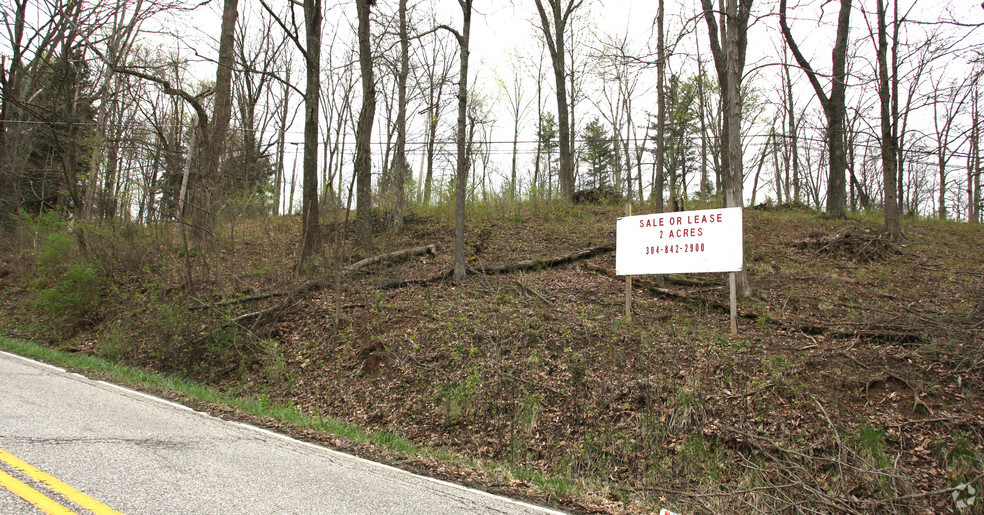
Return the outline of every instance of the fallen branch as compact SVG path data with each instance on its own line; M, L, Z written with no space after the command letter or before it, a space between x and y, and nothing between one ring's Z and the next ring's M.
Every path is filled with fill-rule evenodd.
M538 292L538 291L524 281L522 277L513 281L522 289L538 298L546 304L553 305L554 303Z
M590 258L605 253L615 251L615 244L606 244L582 250L565 256L543 259L530 259L496 267L486 268L468 269L472 273L484 275L502 275L510 273L551 268ZM453 275L453 269L425 279L396 281L383 285L378 289L382 291L402 288L410 286L424 286L450 279Z
M220 307L251 302L261 300L265 300L271 298L286 296L290 292L271 292L252 296L233 299L222 302L192 306L188 309L193 311L203 309L210 307Z
M914 332L901 330L861 328L850 330L846 330L830 325L806 324L789 328L794 329L805 334L816 335L824 335L833 338L859 338L871 342L878 342L896 344L923 344L927 343L926 339Z
M711 279L697 278L673 274L669 274L661 276L668 283L681 286L710 287L717 287L724 286L724 283Z
M633 287L642 288L653 294L664 297L682 301L706 306L725 313L730 313L730 305L725 303L710 300L698 297L694 297L665 288L659 286L654 282L641 277L635 276L633 279ZM616 275L615 271L598 266L589 263L584 265L585 269L613 279L619 280L624 279ZM761 318L765 318L775 322L767 317L755 312L745 311L738 312L738 317L748 319L757 320Z
M278 316L301 296L330 287L333 281L322 279L316 279L296 286L285 292L276 292L224 302L220 305L228 305L276 297L286 297L282 302L264 309L241 315L227 322L224 326L241 325L246 322L252 321L251 329L255 328L266 318ZM341 272L343 278L356 273L360 273L366 268L375 264L384 263L393 264L419 255L436 255L436 248L433 244L419 247L377 255L361 260L346 267Z
M353 274L362 273L364 269L376 264L383 263L392 264L422 255L436 255L436 245L430 245L381 254L363 259L342 269L342 277L346 278ZM329 281L318 279L297 285L288 291L267 293L225 301L218 303L190 307L191 310L202 309L209 307L227 306L278 297L286 297L291 298L329 287ZM259 314L266 310L261 311L243 316L247 316ZM287 304L289 300L282 303Z
M884 329L860 328L852 330L846 330L833 326L812 324L792 325L763 314L749 311L739 311L738 317L746 319L763 320L788 330L799 332L810 335L823 335L834 338L860 338L870 341L903 344L915 344L926 343L925 339L916 333L898 330ZM653 282L641 277L635 276L633 280L633 286L645 289L653 294L664 297L703 305L722 312L730 313L730 306L724 303L691 296L658 286ZM623 279L616 275L614 271L590 264L585 264L584 269L618 280Z
M436 247L432 244L430 245L402 250L374 256L363 259L344 268L343 271L343 276L347 273L358 272L367 267L380 263L393 263L403 261L413 257L424 255L436 255Z
M492 268L485 268L473 269L474 272L486 275L497 275L520 271L535 270L554 267L590 258L600 254L611 252L615 250L615 244L607 244L586 249L567 255L559 257L546 259L532 259L524 260L514 263Z
M383 291L402 288L412 286L424 286L450 279L453 275L453 269L425 279L409 280L404 280L394 281L381 286L378 290Z

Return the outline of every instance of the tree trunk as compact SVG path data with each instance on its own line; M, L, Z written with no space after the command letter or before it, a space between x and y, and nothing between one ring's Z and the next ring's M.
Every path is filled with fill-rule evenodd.
M429 205L431 196L433 177L433 169L436 145L436 136L438 124L437 115L430 106L427 111L430 118L428 125L426 160L426 176L425 180L423 201L424 205Z
M658 96L657 101L656 151L655 158L656 173L654 180L652 198L653 210L657 213L663 212L665 208L664 203L665 151L666 125L666 98L665 73L667 61L664 30L664 0L659 0L657 14L657 92Z
M980 188L981 168L980 143L981 136L978 83L982 72L978 72L973 88L971 133L970 138L970 150L967 167L968 171L968 196L969 210L968 221L972 223L981 223L981 192Z
M358 18L358 40L362 90L362 106L359 117L356 135L356 153L355 164L357 205L356 230L357 237L362 245L367 246L371 243L372 218L371 179L371 154L370 143L376 105L375 86L370 39L370 7L374 4L374 0L357 0Z
M725 207L743 207L743 185L744 177L742 151L740 137L741 113L741 77L743 72L744 56L741 40L745 31L745 26L738 26L733 22L738 16L738 9L737 0L727 0L727 13L729 20L726 32L726 46L725 50L726 58L727 87L726 102L726 118L729 129L727 133L727 149L724 153L728 154L730 187L725 191Z
M310 261L320 250L321 243L320 210L318 192L318 156L320 85L322 20L323 16L321 0L304 0L304 9L306 40L306 75L303 168L302 173L302 246L299 267L304 270L310 265Z
M705 95L704 81L705 83L703 63L698 56L698 65L699 69L698 80L698 108L701 148L701 180L699 192L703 201L707 201L710 194L708 187L709 183L707 161L708 143L708 139L706 119L706 107L707 99Z
M881 150L884 186L884 200L883 205L885 221L885 230L891 239L899 239L902 235L901 231L899 207L897 198L896 165L897 144L892 130L893 124L891 109L891 92L889 84L887 52L888 54L886 12L884 0L876 0L878 41L877 53L879 82L879 93L882 143Z
M463 25L461 33L457 34L460 48L459 55L460 63L458 93L458 114L456 140L457 148L457 161L455 195L455 240L453 281L458 282L463 281L466 275L465 246L465 213L466 191L468 176L468 163L466 132L468 96L468 68L470 52L470 29L472 13L472 0L458 0L463 16Z
M780 26L785 39L797 62L806 74L821 104L827 119L826 138L829 155L829 171L827 184L828 190L826 208L828 215L837 218L844 218L846 214L846 166L845 137L846 101L846 62L848 38L850 26L851 0L840 0L840 9L835 43L832 52L831 92L829 98L820 83L816 73L800 51L791 33L786 20L786 0L780 0Z
M801 201L801 185L799 169L798 138L795 109L791 77L788 66L784 66L785 76L785 83L787 102L789 156L792 172L792 198L794 203L799 204ZM789 181L787 176L787 186L785 191L787 202L790 197L789 185Z
M285 168L284 165L287 125L287 120L289 109L289 85L284 85L282 102L279 120L277 144L277 162L274 174L273 201L273 216L280 216L280 204L282 193L282 186ZM288 82L290 75L288 68L287 76Z
M537 87L537 117L536 121L538 129L542 123L544 114L543 109L543 105L542 92L543 94L542 73L542 53L541 59L538 64ZM533 185L536 190L540 190L541 174L542 146L538 140L535 151Z
M570 204L573 200L574 180L571 141L571 130L569 112L568 90L566 80L567 69L566 64L566 29L571 13L581 5L584 0L568 0L566 6L562 4L564 0L548 0L551 18L549 18L541 0L535 0L541 23L540 28L543 34L553 65L558 109L557 119L560 161L558 176L561 195L564 201Z
M409 41L407 25L407 0L399 0L399 7L400 39L401 56L399 73L397 79L398 96L397 137L393 168L395 172L395 180L394 184L395 194L394 221L394 229L399 230L403 228L405 213L405 186L407 169L406 144L407 78L409 74Z
M721 39L718 34L719 27L715 21L713 7L710 0L701 0L705 21L708 26L711 48L721 90L723 107L721 129L724 146L721 150L722 187L726 207L743 207L743 185L742 152L740 141L741 112L740 83L744 67L747 42L747 26L752 0L741 0L740 5L737 0L727 0L726 9L722 14ZM737 286L740 295L747 296L752 294L744 267L736 276ZM723 49L721 44L723 38L725 45Z
M895 146L897 175L896 185L897 189L896 201L898 205L897 209L900 216L904 211L904 182L903 137L900 131L904 132L899 114L899 61L898 54L900 26L898 0L893 0L893 36L892 47L891 96L892 138Z
M200 212L204 215L200 222L204 225L200 228L211 243L216 254L215 258L218 262L217 238L215 231L215 218L218 207L221 178L220 162L225 149L225 143L230 122L232 105L231 95L232 69L234 65L234 36L238 13L238 0L225 0L223 11L214 99L214 111L206 156L206 164L201 182L203 197L198 203ZM216 274L220 274L221 266L216 262Z

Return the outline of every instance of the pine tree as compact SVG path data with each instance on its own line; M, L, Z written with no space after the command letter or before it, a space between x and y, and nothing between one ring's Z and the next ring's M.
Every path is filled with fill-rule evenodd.
M596 117L584 127L582 134L584 145L581 160L588 165L587 174L591 181L592 188L605 189L611 187L610 177L613 171L614 153L612 138L600 120Z

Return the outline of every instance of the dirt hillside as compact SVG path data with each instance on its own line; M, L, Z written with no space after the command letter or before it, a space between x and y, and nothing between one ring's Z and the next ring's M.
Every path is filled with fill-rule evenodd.
M727 278L721 274L636 280L633 322L624 322L624 280L613 277L616 207L509 205L471 212L468 228L469 279L457 285L445 278L452 265L453 220L441 210L413 217L401 233L379 229L373 248L359 249L330 222L323 268L300 279L293 271L299 223L295 218L238 222L223 229L223 283L215 283L214 262L184 248L169 228L89 231L96 298L76 312L59 310L44 293L69 281L80 257L45 257L49 232L23 233L4 248L0 271L2 332L206 381L225 389L398 434L417 444L511 466L498 472L437 460L376 451L395 463L583 511L774 512L926 513L952 511L965 483L983 489L984 397L984 228L967 224L906 220L902 242L883 239L877 218L825 219L816 213L789 209L746 209L744 218L750 297L739 300L740 336L728 335ZM435 252L349 271L336 283L337 263L432 244Z

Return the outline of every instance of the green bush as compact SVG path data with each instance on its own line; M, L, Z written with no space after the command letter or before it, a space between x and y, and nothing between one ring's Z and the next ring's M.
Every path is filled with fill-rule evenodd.
M99 303L99 277L94 269L80 262L76 262L65 266L64 272L61 276L54 279L51 286L38 290L36 298L36 306L44 312L54 322L60 323L62 327L73 327L90 318L97 308Z
M34 308L47 318L48 325L57 330L72 329L85 322L90 321L99 306L101 279L100 274L79 255L76 238L49 215L33 219L24 218L20 223L23 229L33 225L38 243L37 265L37 276L32 285L34 292Z
M47 211L35 216L21 210L17 214L11 215L11 220L16 228L17 235L22 239L24 245L37 248L41 242L49 235L65 228L67 224L56 211Z
M43 280L55 279L64 273L69 264L78 261L76 241L71 235L64 232L58 232L45 236L39 248L37 263L39 276Z

